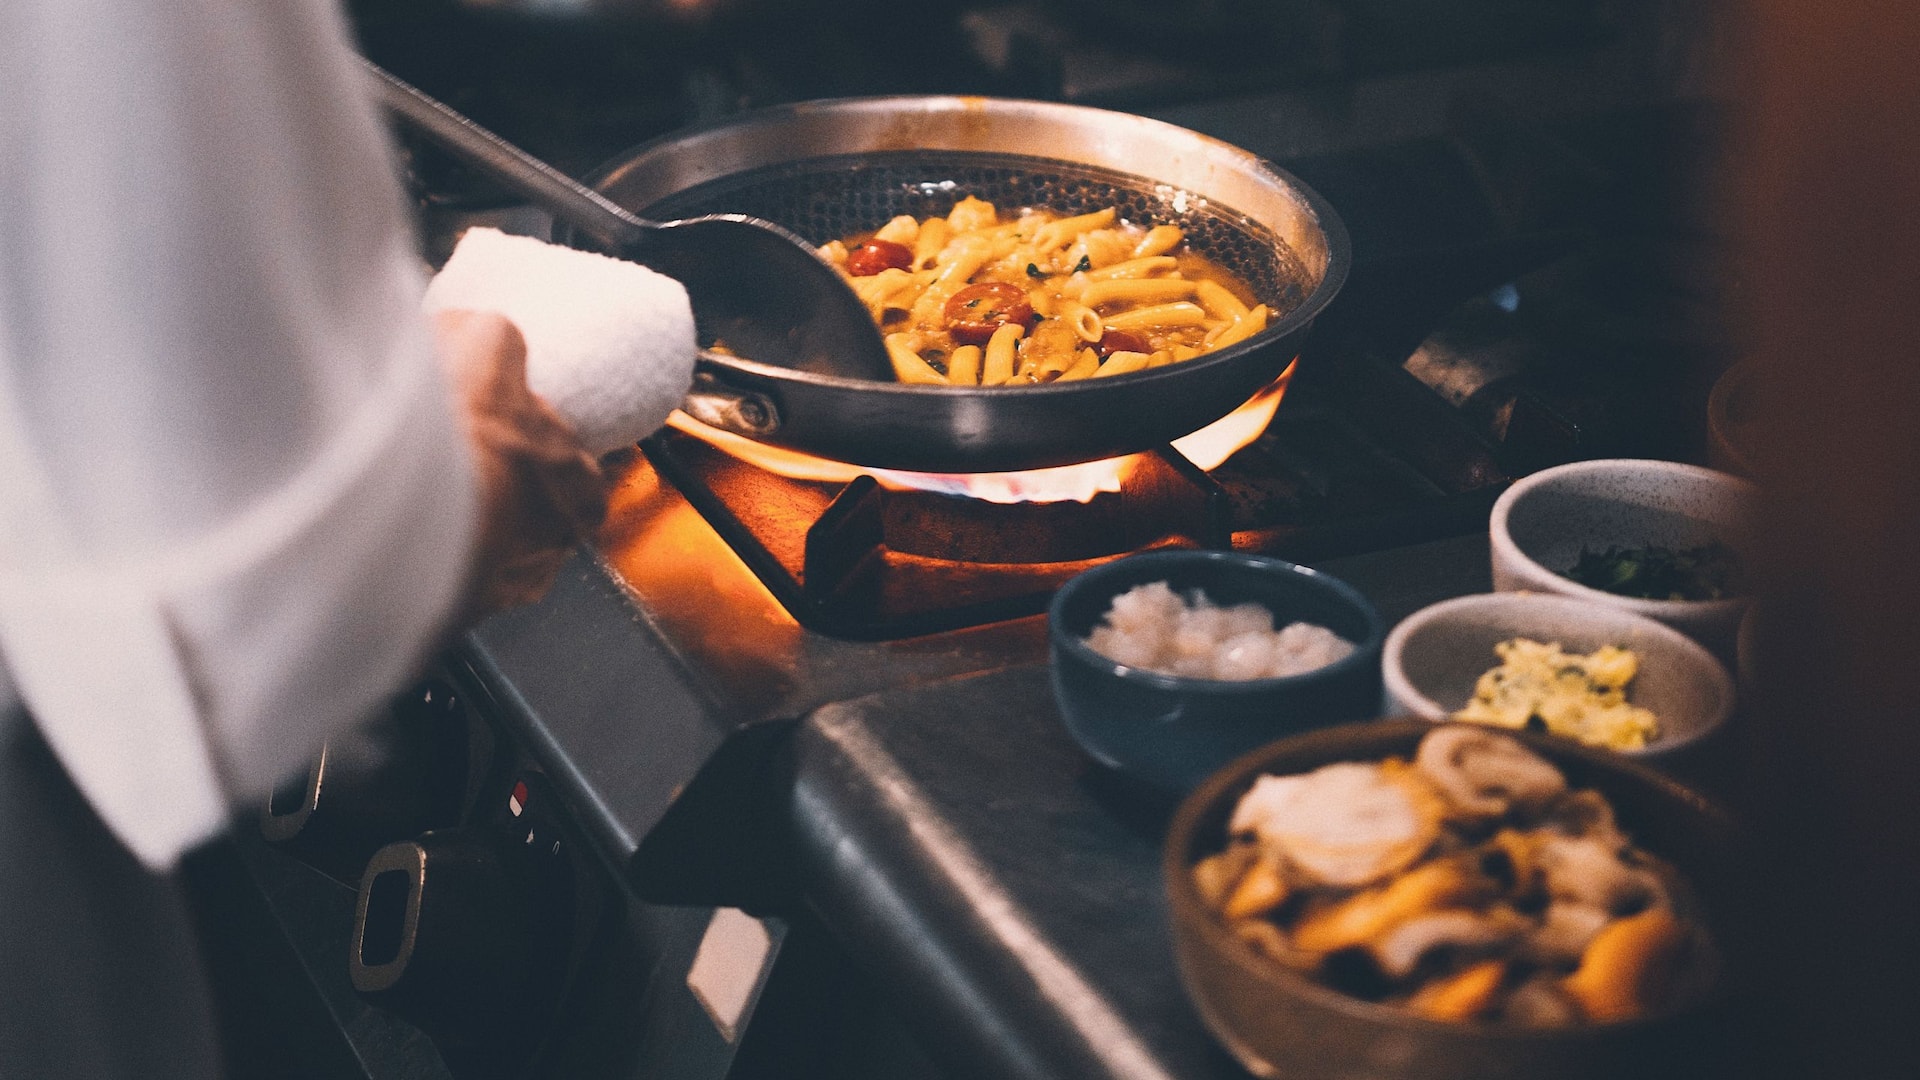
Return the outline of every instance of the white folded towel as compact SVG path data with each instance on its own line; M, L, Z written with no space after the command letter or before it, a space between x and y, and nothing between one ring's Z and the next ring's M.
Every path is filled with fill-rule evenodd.
M527 370L529 387L575 428L586 449L597 455L630 445L658 429L691 386L696 345L693 315L685 290L678 282L633 263L481 227L466 230L443 269L431 280L422 303L426 311L481 310L499 313L516 324L528 345Z

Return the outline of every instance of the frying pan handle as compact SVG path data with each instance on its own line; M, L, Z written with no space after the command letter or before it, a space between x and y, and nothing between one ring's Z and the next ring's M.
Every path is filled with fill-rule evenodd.
M508 142L444 104L363 58L363 65L376 100L417 131L452 151L461 158L611 250L625 253L643 245L653 232L655 224L639 217Z
M764 394L728 386L710 370L696 371L693 386L682 400L681 409L695 419L712 427L751 438L768 436L778 430L783 422L780 413L774 402Z

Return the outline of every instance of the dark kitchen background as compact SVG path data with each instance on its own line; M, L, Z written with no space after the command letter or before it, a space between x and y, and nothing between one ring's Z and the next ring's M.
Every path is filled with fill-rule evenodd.
M615 499L614 528L541 606L492 620L455 649L370 732L379 754L340 744L199 866L237 1075L475 1080L515 1077L722 1078L1102 1075L1041 1001L996 974L980 910L924 890L904 811L877 796L897 765L925 790L920 810L973 852L1070 841L1065 860L1119 906L1114 926L1079 926L1053 899L1052 867L994 865L1007 902L1054 948L1109 984L1130 1034L1181 1076L1243 1076L1189 1015L1166 960L1152 849L1163 808L1101 780L1063 739L1045 684L1033 594L961 573L956 590L987 593L986 623L817 602L791 536L764 536L757 507L813 502L814 491L747 479L699 445L669 434L633 456ZM1668 0L1043 0L1005 4L860 0L354 0L347 7L368 57L564 171L583 177L634 145L759 106L857 94L954 93L1039 98L1145 113L1221 138L1281 164L1328 198L1351 232L1355 263L1345 291L1320 321L1274 424L1203 481L1209 543L1331 565L1369 592L1391 621L1429 600L1486 586L1484 515L1506 482L1552 463L1616 455L1708 461L1707 390L1746 348L1726 195L1740 24L1723 4ZM541 233L541 217L428 145L401 142L430 258L476 221ZM408 908L405 860L362 878L376 847L434 829L408 856L470 886ZM993 816L1005 804L1041 812L1057 834L1026 835ZM745 975L694 976L709 948L749 956ZM1742 779L1726 764L1691 779L1730 796ZM971 732L959 748L923 735L945 723ZM968 694L998 688L985 714Z
M562 170L581 177L639 142L755 107L816 98L901 93L957 93L1040 98L1146 113L1214 135L1279 162L1334 199L1354 238L1356 269L1346 294L1392 295L1392 304L1364 308L1370 335L1401 360L1440 330L1407 369L1480 424L1516 469L1612 453L1699 457L1705 389L1731 352L1714 320L1725 276L1705 270L1722 253L1702 184L1723 144L1725 115L1718 82L1731 35L1717 6L1668 0L1224 0L1171 6L1134 0L1062 0L1006 5L738 0L598 4L603 18L568 17L585 2L398 0L351 4L368 56ZM413 146L413 163L430 230L508 197L429 146Z

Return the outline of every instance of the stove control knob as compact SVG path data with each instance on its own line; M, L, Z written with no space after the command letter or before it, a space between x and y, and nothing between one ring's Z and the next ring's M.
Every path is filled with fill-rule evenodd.
M518 814L501 814L465 828L433 831L382 848L371 857L360 882L349 959L351 983L368 1000L410 1020L427 1032L458 1073L460 1061L496 1062L530 1053L556 1007L572 941L573 879L569 852L547 817L530 812L540 803L538 777L524 777L513 784Z
M308 770L275 790L261 813L260 826L263 837L333 877L348 883L358 880L370 856L383 844L427 830L456 824L461 814L470 761L469 716L451 684L434 679L401 696L380 720L327 741Z

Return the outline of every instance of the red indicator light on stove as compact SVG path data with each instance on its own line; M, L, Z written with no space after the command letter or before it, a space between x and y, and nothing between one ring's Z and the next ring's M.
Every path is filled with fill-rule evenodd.
M529 799L529 790L525 781L516 781L509 798L508 805L510 811L515 818L520 817L526 810Z

